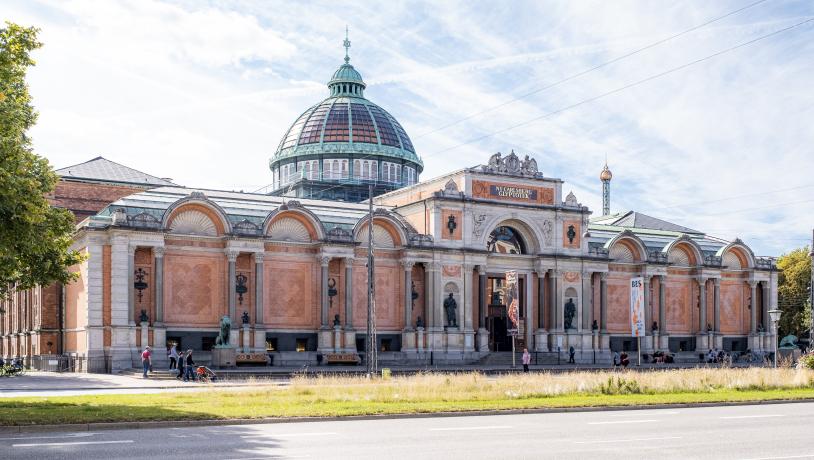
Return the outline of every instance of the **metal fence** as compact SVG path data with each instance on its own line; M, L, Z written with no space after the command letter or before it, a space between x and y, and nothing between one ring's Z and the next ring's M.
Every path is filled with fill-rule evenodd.
M70 372L111 373L111 361L109 357L93 357L71 356L49 355L32 356L30 367L39 371L52 372Z

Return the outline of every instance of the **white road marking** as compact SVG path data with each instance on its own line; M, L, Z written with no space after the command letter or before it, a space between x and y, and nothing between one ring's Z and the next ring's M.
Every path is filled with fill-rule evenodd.
M333 432L314 432L292 433L276 433L271 432L267 433L263 433L243 435L239 436L243 439L265 438L272 437L296 437L319 436L323 436L336 435L339 433Z
M620 424L641 423L656 422L659 420L651 419L645 420L627 420L609 421L593 422L589 422L588 425L594 425L615 424Z
M643 438L621 439L606 440L590 441L576 441L575 444L593 444L610 443L627 442L644 441L665 440L682 439L682 437L653 437L649 438Z
M784 416L781 414L766 414L764 415L753 415L731 416L724 416L718 417L721 419L738 419L759 418L782 417Z
M480 430L503 429L509 429L514 428L511 426L476 426L472 427L460 427L438 428L432 428L428 431L451 431L472 430Z
M113 441L95 441L73 442L49 443L20 444L12 444L12 447L44 447L61 446L84 445L111 444L133 443L133 440L115 440Z
M678 411L661 411L650 413L643 413L640 411L636 411L631 413L611 414L605 414L612 417L623 417L655 415L674 415L682 413Z
M791 459L810 458L814 458L814 454L803 454L805 455L783 456L769 457L765 457L749 459L743 459L746 460L776 460Z
M77 438L93 436L98 433L78 433L74 434L69 434L61 436L40 436L18 437L4 438L0 438L0 441L15 440L43 439L56 439Z

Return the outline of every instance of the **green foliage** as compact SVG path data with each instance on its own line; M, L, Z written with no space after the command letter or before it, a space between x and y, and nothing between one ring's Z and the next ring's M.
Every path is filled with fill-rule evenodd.
M800 366L805 368L814 370L814 352L810 352L804 355L799 358L798 362Z
M811 283L811 259L808 246L794 250L781 256L777 262L777 266L781 271L778 281L778 305L783 311L779 325L779 332L781 337L790 334L800 337L806 335L811 326L811 319L809 295L809 290Z
M67 210L50 207L46 197L56 186L58 177L45 159L33 153L30 139L26 134L38 117L32 106L25 78L28 67L35 64L29 53L42 45L37 40L38 30L7 22L0 30L0 298L6 297L15 289L21 290L58 281L67 282L73 277L67 268L81 261L82 255L70 250L71 238L74 228L73 217Z
M609 376L607 383L600 384L600 393L607 395L641 394L642 390L639 384L636 380L629 380L619 377L614 378Z

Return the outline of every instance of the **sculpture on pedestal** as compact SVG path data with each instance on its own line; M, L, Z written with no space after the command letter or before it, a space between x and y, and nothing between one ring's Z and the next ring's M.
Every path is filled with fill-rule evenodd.
M457 307L457 303L453 297L453 293L449 293L448 299L445 299L443 306L444 307L447 319L447 327L457 327L456 311Z
M229 347L230 342L229 342L231 326L231 320L229 316L224 315L220 321L220 330L219 334L216 339L215 347L222 348Z
M566 330L573 329L573 320L575 316L576 312L576 307L571 297L565 305L564 312L564 327Z

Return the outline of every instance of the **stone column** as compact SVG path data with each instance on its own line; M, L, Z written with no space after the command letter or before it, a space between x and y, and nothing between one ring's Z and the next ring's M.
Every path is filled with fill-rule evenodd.
M238 252L234 251L227 251L228 271L228 303L229 313L228 313L233 325L237 325L236 300L236 291L235 293L236 285L236 269L235 265ZM237 331L236 326L234 331Z
M265 256L264 253L255 253L253 257L255 264L255 326L260 327L265 324L264 313L264 260Z
M354 257L344 257L345 273L345 329L349 330L353 329L353 265Z
M321 324L321 328L325 329L329 329L329 298L327 294L328 289L329 267L330 257L324 256L319 256L319 258L321 269L321 274L320 278L321 286L320 290L321 312L320 316Z
M661 336L665 336L667 332L666 315L666 285L665 287L666 279L666 275L658 275L659 283L659 313L658 317L659 327L659 331Z
M135 291L134 286L135 256L136 246L128 246L128 269L127 284L128 300L128 322L131 326L135 326Z
M643 349L648 351L653 349L654 345L651 330L652 323L651 300L652 296L650 292L650 275L645 274L643 275L644 295L645 319L644 324L645 328L644 336L642 341Z
M154 273L155 317L154 326L162 326L164 320L163 297L163 267L164 247L153 247L154 257Z
M713 294L714 299L713 324L713 330L716 334L720 332L720 278L713 278L714 286L714 290Z
M485 265L479 265L478 268L479 280L478 284L479 300L479 320L478 325L479 329L484 329L486 324L486 312L487 304L486 293L487 275Z
M255 271L255 317L254 340L254 352L265 352L266 348L266 320L264 317L264 264L265 256L264 252L254 253Z
M707 308L706 299L706 284L707 278L700 277L698 278L699 288L699 328L698 330L699 334L706 334L706 329L707 321L706 312Z
M606 335L607 331L607 273L603 272L604 273L600 273L600 332Z
M424 297L424 320L427 328L431 328L435 326L435 320L433 306L434 291L433 280L433 273L430 262L425 262L424 265L425 274Z
M757 294L757 289L758 281L748 281L751 290L750 305L750 334L757 334L758 309Z
M581 326L582 330L591 330L591 326L593 319L593 300L592 277L593 273L589 271L582 272L582 288L583 286L582 299L583 303L582 308L582 317Z
M768 312L770 308L770 290L769 283L765 281L761 281L762 289L763 299L761 307L763 325L765 330L770 333L774 333L771 322Z
M525 275L525 297L524 295L525 305L524 309L525 315L525 327L526 347L530 350L534 350L533 341L534 327L533 329L534 321L533 283L532 276L532 272L527 272Z
M540 330L545 330L545 313L544 309L546 292L546 288L545 271L538 271L537 276L538 274L538 326Z
M550 312L549 331L555 331L561 329L560 326L558 310L559 311L557 291L557 271L552 268L549 272L549 285L550 307Z
M413 331L412 322L412 269L414 265L414 261L402 261L402 266L404 270L404 325L404 331Z

